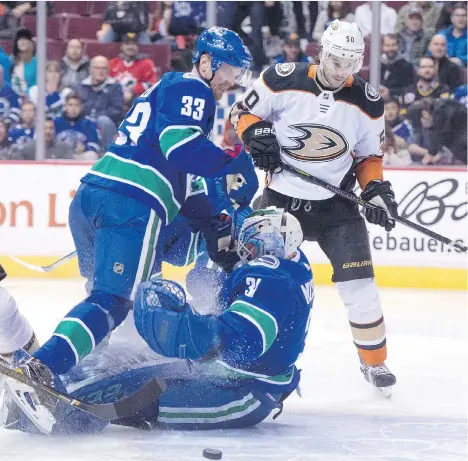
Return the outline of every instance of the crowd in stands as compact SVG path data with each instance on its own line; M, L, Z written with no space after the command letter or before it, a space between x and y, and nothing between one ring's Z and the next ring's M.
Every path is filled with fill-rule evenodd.
M197 36L207 23L206 1L119 2L47 2L48 17L48 60L46 68L46 98L47 118L45 128L47 158L93 161L103 154L108 144L115 138L120 121L135 99L154 84L167 70L188 71L192 68L191 57ZM466 127L467 123L467 19L466 2L395 1L381 3L381 81L380 92L385 104L386 135L384 165L455 165L467 163ZM336 18L358 24L367 43L362 76L368 80L372 11L371 2L314 1L251 1L245 2L217 1L217 24L238 31L252 52L254 75L258 75L267 65L290 62L317 62L320 38L328 25ZM0 150L0 159L33 160L35 155L35 108L38 96L35 43L35 2L9 2L0 2ZM231 128L227 124L224 142L231 143L236 140Z

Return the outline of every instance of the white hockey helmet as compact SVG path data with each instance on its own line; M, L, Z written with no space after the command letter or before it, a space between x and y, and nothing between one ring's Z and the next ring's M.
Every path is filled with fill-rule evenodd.
M244 221L240 231L237 251L242 263L258 258L264 255L272 255L280 258L284 258L288 257L294 253L303 241L303 233L299 222L296 217L280 208L273 207L269 207L264 209L260 209L254 212Z
M328 27L323 34L321 40L320 67L321 73L325 76L325 80L333 80L333 82L327 81L323 83L333 85L339 80L346 81L347 77L358 72L361 68L363 61L365 44L361 33L356 23L350 23L336 19Z

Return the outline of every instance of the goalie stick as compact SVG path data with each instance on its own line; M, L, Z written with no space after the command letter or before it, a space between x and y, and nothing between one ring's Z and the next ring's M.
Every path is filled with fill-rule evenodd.
M123 398L117 402L104 404L92 404L77 399L65 393L60 392L53 388L41 383L37 382L22 374L0 363L0 373L6 376L14 379L38 391L41 391L50 395L61 401L73 406L79 410L104 420L111 421L135 414L139 410L145 407L159 398L166 388L166 384L163 378L154 379L145 384L133 394Z
M374 209L379 207L351 193L347 192L320 179L304 171L289 164L283 163L281 168L297 176L302 178L306 181L324 188L325 189L364 207ZM392 217L395 221L406 226L422 233L440 242L458 249L464 253L467 253L468 249L467 247L448 238L430 230L420 225L400 216L396 217Z
M12 255L8 255L9 258L21 265L34 271L41 272L48 272L52 271L67 261L75 257L77 253L75 249L74 251L56 261L50 265L46 266L38 266L31 264L16 257Z

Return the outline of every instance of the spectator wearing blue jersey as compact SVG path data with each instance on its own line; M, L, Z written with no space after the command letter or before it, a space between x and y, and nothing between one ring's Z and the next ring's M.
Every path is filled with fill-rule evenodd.
M447 54L453 62L460 66L467 66L467 14L466 3L460 3L454 7L451 13L451 19L452 25L446 29L439 32L441 34L445 36L447 40Z
M307 62L312 63L314 62L313 58L303 53L300 46L300 38L296 33L291 33L285 38L282 49L283 49L283 54L275 59L273 63L277 64L298 62Z
M16 32L13 44L12 66L10 70L12 88L21 96L25 96L30 88L36 84L37 70L36 66L35 45L32 39L32 34L30 30L26 29L21 29Z
M100 149L100 143L97 124L82 113L82 104L78 95L70 94L66 99L63 115L55 119L55 130L57 134L57 139L66 143L70 146L76 158L84 160L97 160Z
M9 84L4 81L4 72L2 67L0 67L0 115L3 119L8 125L13 124L17 124L20 119L20 107L21 101L19 95L15 93Z
M20 123L10 128L9 132L9 136L13 144L18 145L22 145L31 139L33 139L35 134L35 124L36 110L34 105L31 101L27 101L21 105L21 110Z
M458 87L456 89L453 95L453 99L454 99L466 107L468 107L468 86L465 82L465 84Z
M8 134L8 124L0 117L0 160L10 160L10 149L12 144Z
M70 146L64 142L57 139L54 126L54 120L51 118L47 118L44 125L45 151L45 159L55 159L59 160L64 159L73 159L73 152ZM37 147L36 139L30 139L23 144L12 146L10 153L12 159L19 160L28 160L32 161L35 160Z
M119 82L109 76L110 67L108 59L103 56L95 56L90 63L90 76L81 82L75 89L82 102L84 114L88 116L97 123L102 135L103 144L106 146L112 142L117 134L117 127L121 120L124 106L124 98L122 88Z
M54 118L62 114L65 103L66 97L73 92L71 89L63 86L61 79L61 71L59 62L55 61L49 61L46 65L46 110L49 117ZM29 99L37 106L38 90L37 85L36 85L29 89Z
M394 98L385 102L385 120L395 135L401 137L407 144L412 135L412 129L411 125L408 120L400 116L400 108L399 99Z

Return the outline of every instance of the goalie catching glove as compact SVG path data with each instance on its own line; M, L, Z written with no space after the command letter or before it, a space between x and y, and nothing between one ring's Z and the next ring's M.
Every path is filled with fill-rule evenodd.
M242 135L242 141L249 150L255 165L262 170L272 172L281 166L281 159L280 154L281 150L273 127L271 123L267 121L259 121L247 128Z
M395 195L390 182L389 181L375 180L371 180L367 185L361 195L362 199L380 207L379 209L364 208L364 211L366 219L369 223L376 224L384 227L387 232L392 230L395 226L395 222L394 218L398 216L397 207L399 206L395 200Z

